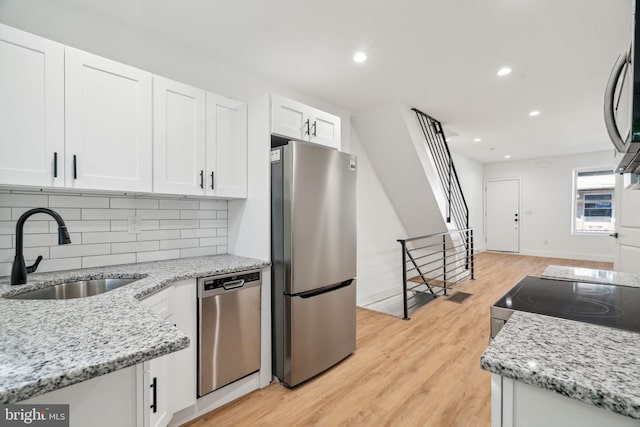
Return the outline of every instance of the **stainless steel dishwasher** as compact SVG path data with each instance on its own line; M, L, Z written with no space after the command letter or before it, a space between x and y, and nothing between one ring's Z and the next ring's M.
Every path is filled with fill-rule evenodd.
M260 308L261 272L257 270L247 272L227 274L198 279L198 398L254 372L260 369Z

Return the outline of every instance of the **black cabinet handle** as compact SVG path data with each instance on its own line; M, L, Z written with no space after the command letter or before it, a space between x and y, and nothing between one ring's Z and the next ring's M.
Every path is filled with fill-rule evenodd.
M77 179L77 156L75 155L73 155L73 179Z
M149 387L153 389L153 394L152 403L150 407L153 411L153 413L157 413L157 377L154 377L152 383Z
M309 135L310 131L310 127L309 129L310 123L310 119L307 119L305 123L306 128L305 135Z
M316 121L314 121L313 126L313 131L312 136L314 137L318 136L316 134Z
M200 172L200 188L204 189L204 172L202 169Z
M212 190L215 189L214 180L214 171L212 171L211 174L211 188Z
M53 171L53 177L56 178L58 177L58 167L57 169L58 163L58 153L56 152L54 152L54 156Z

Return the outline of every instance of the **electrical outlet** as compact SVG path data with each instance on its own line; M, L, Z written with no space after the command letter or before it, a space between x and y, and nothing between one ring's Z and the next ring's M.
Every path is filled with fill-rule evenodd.
M132 216L134 217L128 217L127 220L127 232L130 234L137 234L141 232L140 227L140 218L136 216Z

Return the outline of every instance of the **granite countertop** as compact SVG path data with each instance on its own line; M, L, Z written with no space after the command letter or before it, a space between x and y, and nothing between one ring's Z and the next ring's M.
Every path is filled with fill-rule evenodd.
M481 357L481 367L488 371L541 388L557 392L563 395L640 420L640 334L579 322L523 312L515 312Z
M546 268L540 277L554 279L580 281L586 282L608 284L632 287L640 287L640 274L625 273L608 270L595 269L587 268L551 265Z
M173 325L153 313L139 301L176 281L218 274L267 267L269 262L230 255L210 256L38 274L29 274L27 285L11 286L8 277L0 278L0 296L4 297L65 282L89 279L131 277L139 280L100 295L68 300L16 300L0 298L0 402L4 404L17 402L180 350L190 345L188 337Z

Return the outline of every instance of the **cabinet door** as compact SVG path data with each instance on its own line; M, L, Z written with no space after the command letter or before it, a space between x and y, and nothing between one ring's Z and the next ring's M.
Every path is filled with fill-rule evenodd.
M53 187L64 186L64 49L63 45L20 31L4 25L0 25L0 86L0 184L49 186ZM53 161L57 157L57 168Z
M171 389L170 378L171 378L170 369L173 355L169 354L164 356L150 360L148 363L148 373L149 385L147 388L149 395L149 421L148 425L151 427L166 427L173 415L170 398ZM171 316L167 320L171 321Z
M171 369L173 362L174 352L151 360L144 363L144 384L143 386L146 391L145 401L149 403L144 405L149 410L145 414L145 427L166 427L173 415L173 409L170 396L172 387L171 380ZM172 323L175 323L172 312L173 308L172 302L175 289L171 286L140 301L154 313Z
M153 188L155 193L162 193L192 195L201 195L205 193L204 186L205 176L205 130L206 122L205 99L205 91L160 77L153 76L153 135L154 175Z
M105 190L151 192L152 186L152 79L150 73L78 50L65 47L65 117L66 139L66 187Z
M339 150L341 139L340 118L336 116L316 109L312 109L310 115L311 130L310 133L310 141L322 145L337 149Z
M228 198L247 198L247 108L246 104L227 98L207 93L207 173L207 194Z
M271 113L272 127L272 133L302 140L309 140L310 125L309 118L309 107L299 102L277 95L272 95L272 109Z
M196 374L197 320L197 284L195 279L175 282L172 302L173 320L176 326L187 335L190 341L189 347L174 353L170 371L171 377L171 384L170 399L174 413L196 403Z

